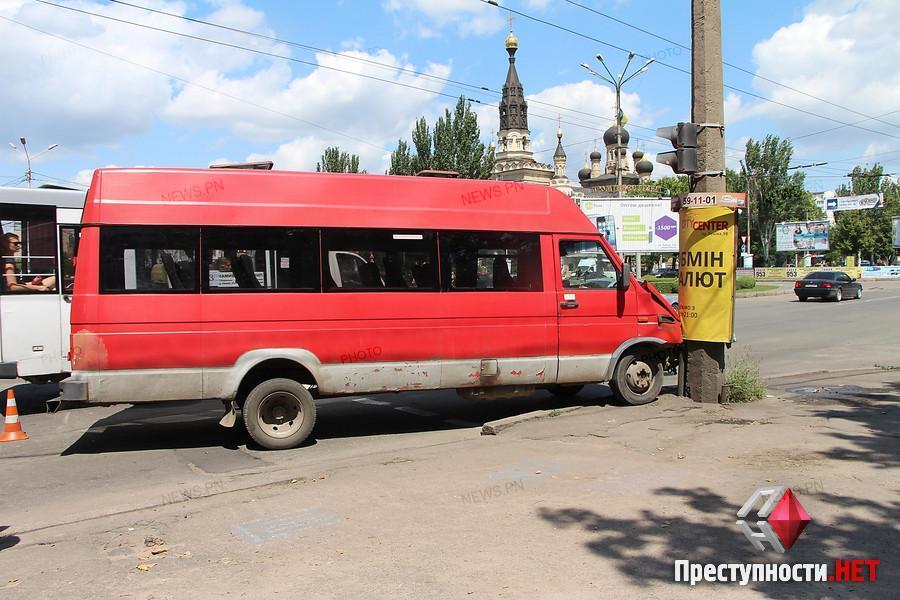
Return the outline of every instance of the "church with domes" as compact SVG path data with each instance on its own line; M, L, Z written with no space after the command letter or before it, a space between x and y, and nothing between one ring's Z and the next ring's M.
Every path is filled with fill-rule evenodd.
M621 180L621 186L635 186L648 183L653 169L653 163L644 157L644 153L636 149L629 162L628 151L630 136L626 128L616 122L602 135L607 157L604 163L602 152L595 148L590 154L589 160L578 173L578 182L571 181L567 174L567 156L562 144L563 132L560 126L557 130L557 143L552 165L538 162L534 159L531 135L528 125L527 105L523 87L516 70L516 53L520 43L511 29L505 43L509 64L499 107L500 125L495 153L494 179L549 185L567 194L577 202L584 198L609 198L618 196L617 180Z

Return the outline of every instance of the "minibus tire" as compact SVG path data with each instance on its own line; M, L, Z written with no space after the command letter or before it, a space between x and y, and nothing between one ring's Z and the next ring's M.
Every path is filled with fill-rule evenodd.
M663 380L663 363L653 352L642 352L638 350L631 350L622 355L617 364L609 385L615 396L620 401L630 405L641 405L649 403L655 400L661 391ZM645 386L640 384L640 377L634 377L645 369L649 369L650 382Z
M242 408L243 420L248 433L254 441L264 448L274 450L293 448L303 443L312 431L316 418L316 406L313 398L304 385L292 379L282 378L272 378L260 383L249 392ZM295 417L283 424L278 419Z

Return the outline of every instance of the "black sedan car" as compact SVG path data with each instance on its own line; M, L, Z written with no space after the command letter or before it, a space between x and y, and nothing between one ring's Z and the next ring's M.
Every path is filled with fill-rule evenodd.
M809 298L819 298L828 299L839 302L844 299L860 299L862 295L862 285L855 279L842 272L832 271L819 271L808 274L801 280L795 283L794 291L801 303Z

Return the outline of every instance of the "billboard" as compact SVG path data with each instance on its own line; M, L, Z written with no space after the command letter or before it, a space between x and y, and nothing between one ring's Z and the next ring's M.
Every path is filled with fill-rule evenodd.
M828 198L824 199L826 211L857 210L875 208L881 203L882 197L882 193L871 193L873 194Z
M735 270L736 211L726 207L705 207L680 210L680 226L688 233L682 237L679 258L679 279L678 298L684 339L699 341L733 342L733 325Z
M802 222L792 222L776 223L775 231L776 235L776 250L780 252L801 251L826 251L830 249L829 242L829 231L830 223L826 221L806 221Z
M671 211L671 203L669 199L649 198L608 198L610 199L584 200L580 204L583 212L614 247L617 251L623 253L678 252L678 214Z
M900 216L892 216L892 228L893 234L892 236L893 244L892 244L894 248L900 248Z

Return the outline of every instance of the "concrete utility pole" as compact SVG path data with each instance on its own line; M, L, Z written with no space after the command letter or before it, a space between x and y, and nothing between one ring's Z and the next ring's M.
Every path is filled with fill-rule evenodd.
M720 0L692 0L692 123L724 123L724 99ZM685 383L693 400L703 402L719 402L724 376L726 349L726 343L687 340L684 344L683 361ZM699 173L722 171L720 176L706 174L691 177L691 192L726 192L724 149L724 129L704 126L697 135Z

